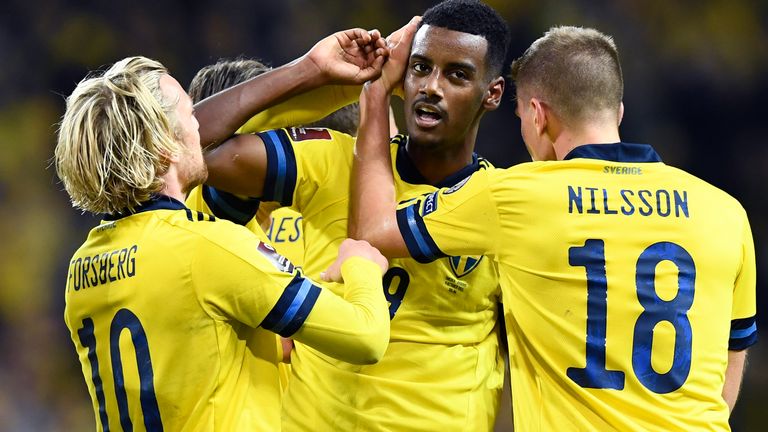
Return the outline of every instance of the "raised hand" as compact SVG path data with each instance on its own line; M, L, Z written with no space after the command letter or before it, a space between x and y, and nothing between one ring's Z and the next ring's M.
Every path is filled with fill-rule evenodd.
M365 241L349 239L345 239L340 246L337 258L326 271L321 274L321 278L325 281L330 282L342 282L341 267L346 260L353 257L359 257L367 259L379 265L382 275L388 270L388 261L378 250Z
M421 20L421 16L414 16L409 23L389 35L386 39L387 46L389 50L389 55L385 63L379 80L386 88L387 92L394 92L397 94L402 94L402 84L409 59L412 42Z
M355 28L334 33L320 41L307 53L306 57L315 64L319 71L330 84L359 84L380 77L382 67L389 52L386 42L381 36L378 30L368 31L359 28Z

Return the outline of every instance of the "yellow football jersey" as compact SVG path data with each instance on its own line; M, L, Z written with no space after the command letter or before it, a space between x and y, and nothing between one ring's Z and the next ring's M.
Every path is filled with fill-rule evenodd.
M269 242L279 253L289 259L294 265L301 266L303 262L304 248L304 241L302 236L303 226L303 217L297 212L289 208L251 198L246 199L206 185L194 187L187 197L186 203L191 209L218 216L244 226L258 235L266 235Z
M303 227L303 218L301 214L287 207L279 207L271 212L269 227L264 230L270 242L280 254L290 259L292 263L298 266L303 266L304 260L304 239L302 235Z
M377 365L357 366L334 360L298 342L292 359L293 374L283 402L284 430L452 430L491 430L496 416L503 377L503 360L499 355L496 323L499 289L495 262L481 256L454 256L424 265L411 259L393 260L384 278L385 294L390 304L391 328L390 344L384 357ZM266 146L268 161L263 200L281 202L302 213L305 240L304 269L309 276L316 276L332 262L340 243L347 235L348 187L350 179L354 138L332 130L308 128L292 128L259 133ZM391 145L397 176L398 193L402 200L438 190L422 178L405 152L406 136L397 136ZM470 164L440 184L449 187L487 164L476 156ZM341 293L341 286L330 286L336 293Z
M172 198L158 196L129 215L120 215L95 227L70 261L66 292L65 320L76 348L93 403L98 430L119 429L228 431L233 430L279 430L279 388L277 373L278 348L272 332L306 341L351 361L370 362L376 348L367 341L388 339L388 313L378 278L370 279L370 273L377 271L374 263L355 258L344 263L348 303L319 288L264 242L244 228L189 209ZM351 320L361 324L361 329L348 326Z
M427 261L449 254L490 254L499 266L511 358L513 405L516 431L608 431L728 430L729 410L721 395L729 350L742 350L755 342L755 262L753 240L745 211L735 199L692 175L662 163L652 147L645 145L618 143L577 147L563 161L526 163L504 170L482 170L455 186L430 195L416 203L404 203L398 211L398 224L412 256Z
M187 197L186 204L190 209L209 214L214 214L245 226L260 237L266 235L269 243L281 255L287 258L295 265L300 267L303 261L303 254L302 219L300 214L285 207L276 207L270 203L262 203L256 199L245 199L206 185L201 185L194 188ZM290 377L290 364L282 362L282 346L279 336L270 333L269 337L274 337L277 345L277 375L281 388L285 391ZM263 370L257 374L262 381L274 381L275 376L272 362ZM271 411L269 415L279 418L279 404L278 409ZM261 228L266 226L266 232Z

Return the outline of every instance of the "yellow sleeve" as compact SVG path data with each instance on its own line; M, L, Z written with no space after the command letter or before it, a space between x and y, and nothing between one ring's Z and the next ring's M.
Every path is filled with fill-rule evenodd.
M288 128L262 132L257 135L263 140L267 158L267 162L262 199L266 201L275 201L284 206L291 206L300 213L304 213L304 204L312 198L316 198L316 194L321 187L326 190L331 188L329 182L336 184L340 190L346 190L349 181L346 169L340 168L341 163L351 167L351 156L354 146L354 138L339 132L322 128Z
M412 257L422 263L427 263L446 256L476 255L493 254L497 252L501 229L496 204L490 189L491 182L489 169L483 169L450 188L445 188L423 196L416 200L411 200L400 204L397 213L398 227Z
M734 284L730 339L729 340L729 350L743 350L756 342L757 338L756 307L756 269L754 243L749 223L746 214L744 214L744 224L742 250L743 250L741 270Z
M389 340L389 313L382 286L379 267L373 262L354 256L343 263L341 270L345 283L345 294L343 299L335 295L329 290L323 290L303 327L294 334L294 339L314 347L322 352L335 351L334 357L353 364L369 364L377 362L384 354Z
M388 308L383 293L380 269L373 263L358 257L348 260L342 268L347 290L346 300L341 298L304 277L292 263L246 229L224 221L216 221L217 225L199 243L192 264L193 282L200 302L210 315L217 319L238 321L251 327L261 326L265 329L302 342L328 355L351 363L364 364L375 362L383 355L389 336L389 319Z
M353 85L337 85L335 86L324 86L297 96L261 112L250 119L237 132L238 134L247 133L252 133L291 126L308 124L321 119L341 108L357 101L361 90L361 86Z
M229 220L237 224L250 226L254 224L258 225L258 222L252 222L255 216L258 221L262 221L268 214L259 213L261 203L259 199L239 196L226 192L204 184L197 186L190 191L185 202L186 206L191 209L213 215L219 218Z

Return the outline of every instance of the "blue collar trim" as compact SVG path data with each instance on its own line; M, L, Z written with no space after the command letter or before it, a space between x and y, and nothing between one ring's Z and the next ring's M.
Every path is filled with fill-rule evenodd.
M156 210L180 210L188 208L183 203L171 197L163 195L157 194L152 196L150 200L143 203L132 211L125 211L114 214L104 216L103 219L107 221L113 221L138 213Z
M403 139L398 142L399 145L396 156L396 167L401 179L410 184L423 184L428 185L431 183L424 178L410 158L406 150L407 139ZM477 153L472 153L472 162L462 168L444 179L434 186L438 188L451 187L480 169L479 159Z
M579 158L595 159L618 162L662 162L661 158L655 150L650 145L644 144L636 144L619 142L611 144L590 144L578 146L572 150L565 156L564 160Z

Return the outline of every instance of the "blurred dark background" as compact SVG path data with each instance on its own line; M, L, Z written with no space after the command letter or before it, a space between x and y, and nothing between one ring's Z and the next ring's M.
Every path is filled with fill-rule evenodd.
M95 422L84 381L63 318L63 288L69 256L97 220L72 209L49 164L55 144L56 124L64 109L64 98L87 73L129 55L143 55L162 61L185 87L198 69L223 57L250 56L278 66L304 53L320 38L339 29L358 26L379 29L386 35L435 2L420 0L370 0L355 2L339 0L223 1L218 2L153 0L115 1L5 0L0 7L0 225L0 431L57 431L94 430ZM668 164L679 166L723 189L741 201L750 215L758 259L758 313L765 322L768 299L764 286L768 253L768 202L763 195L768 182L768 128L764 106L768 91L768 2L762 0L677 0L551 1L499 0L488 1L508 20L513 32L512 55L517 56L550 26L561 24L592 26L614 36L621 53L626 83L623 140L654 144ZM740 401L731 419L735 430L764 430L768 381L768 333L762 328L763 341L752 349ZM484 117L478 152L502 167L527 160L512 102L512 86L501 109ZM497 430L510 430L507 405Z

